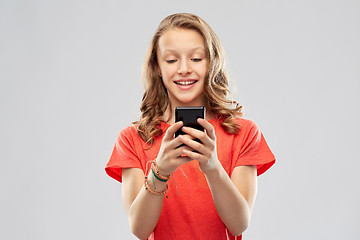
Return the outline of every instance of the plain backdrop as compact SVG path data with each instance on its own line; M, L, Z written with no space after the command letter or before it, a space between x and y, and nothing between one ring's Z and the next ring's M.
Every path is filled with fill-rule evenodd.
M112 151L118 132L138 118L142 94L141 65L151 38L160 21L169 14L180 12L190 12L198 15L210 24L221 40L227 54L227 68L232 81L231 87L234 97L245 107L246 117L258 124L277 159L277 164L259 178L259 189L251 223L244 235L244 239L290 240L305 239L360 239L360 185L357 173L360 166L360 110L360 2L356 0L312 0L294 1L282 0L208 1L163 1L67 0L63 1L45 0L22 1L18 0L0 0L0 150L0 239L60 240L65 239L135 239L130 232L121 197L121 184L106 175L104 169Z

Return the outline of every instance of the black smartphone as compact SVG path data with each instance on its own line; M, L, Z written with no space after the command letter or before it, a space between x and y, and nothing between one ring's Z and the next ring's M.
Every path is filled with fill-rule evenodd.
M175 122L181 121L183 122L183 126L185 126L197 129L201 131L204 131L204 129L197 121L198 118L202 118L205 119L205 107L201 106L202 107L176 107L175 110ZM175 138L176 136L185 134L180 128L175 134ZM200 140L196 139L194 139L198 141Z

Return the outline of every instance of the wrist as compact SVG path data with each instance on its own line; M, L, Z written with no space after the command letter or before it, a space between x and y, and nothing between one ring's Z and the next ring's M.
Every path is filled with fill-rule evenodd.
M151 162L151 165L150 170L148 174L145 178L145 189L149 191L151 193L157 195L161 195L166 193L168 187L167 183L168 179L169 181L170 175L166 176L160 174L158 167L156 163L156 158L155 160Z
M159 181L152 172L151 170L145 180L146 182L148 187L152 189L153 191L158 192L164 192L167 187L167 182Z
M166 189L163 189L159 191L157 191L155 186L150 186L150 182L149 182L147 177L145 177L144 185L146 192L147 190L150 194L158 196L161 196L166 194L168 190L168 186L166 183L165 188Z
M157 159L153 160L151 164L151 168L153 172L157 177L158 178L162 179L163 180L168 181L172 173L167 171L162 168L157 164L156 160Z
M218 163L211 167L207 167L203 169L201 169L201 170L207 178L208 177L219 176L224 169L223 168L220 162L216 162Z

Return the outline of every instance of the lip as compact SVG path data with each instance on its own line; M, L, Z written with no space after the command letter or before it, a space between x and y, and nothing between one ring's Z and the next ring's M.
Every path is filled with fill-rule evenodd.
M178 88L182 90L186 90L190 89L194 87L198 81L197 79L178 79L180 80L175 80L174 82ZM182 82L184 81L194 81L194 83L187 85L180 85L176 83L178 82Z

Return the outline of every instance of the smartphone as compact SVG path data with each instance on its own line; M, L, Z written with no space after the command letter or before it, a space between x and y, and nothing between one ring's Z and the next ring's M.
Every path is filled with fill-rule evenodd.
M205 119L205 107L201 106L202 107L176 107L175 110L175 122L181 121L183 122L183 126L185 126L197 129L201 131L204 131L204 129L197 121L198 118L202 118ZM175 134L175 138L176 136L185 134L180 128ZM198 141L200 140L196 139L194 140Z

